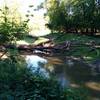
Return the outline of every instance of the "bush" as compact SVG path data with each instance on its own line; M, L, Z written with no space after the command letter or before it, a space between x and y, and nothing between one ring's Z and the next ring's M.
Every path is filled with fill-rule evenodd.
M27 24L29 20L23 21L19 18L16 18L16 16L13 17L10 13L11 13L8 7L6 6L2 9L0 9L0 38L1 42L0 40L1 45L3 43L11 43L13 41L17 41L15 40L22 38L27 32L28 34L29 29L28 31L28 25Z
M78 90L75 89L75 90L68 88L70 89L64 89L58 84L57 80L56 80L52 78L45 78L40 75L36 74L33 74L31 70L27 68L25 63L22 62L25 60L18 58L16 60L16 57L11 57L9 58L4 60L0 60L0 100L87 100L86 97L87 96L83 94L83 90L82 93Z

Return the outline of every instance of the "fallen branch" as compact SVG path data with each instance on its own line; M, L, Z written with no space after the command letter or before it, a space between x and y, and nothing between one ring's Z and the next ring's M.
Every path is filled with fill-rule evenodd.
M0 57L0 60L7 52L6 50Z

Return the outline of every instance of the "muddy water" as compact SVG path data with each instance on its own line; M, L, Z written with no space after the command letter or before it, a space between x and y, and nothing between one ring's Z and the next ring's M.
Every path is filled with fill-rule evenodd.
M36 55L30 55L32 56L27 55L26 57L26 61L28 65L28 67L31 67L33 71L33 72L37 71L45 77L50 77L50 75L51 75L57 78L60 83L63 87L69 87L69 86L77 88L83 87L88 90L89 94L89 95L92 99L90 100L100 100L100 72L98 71L99 69L92 66L92 67L90 66L82 60L74 58L70 58L65 56L54 56L50 57L44 56L41 57Z

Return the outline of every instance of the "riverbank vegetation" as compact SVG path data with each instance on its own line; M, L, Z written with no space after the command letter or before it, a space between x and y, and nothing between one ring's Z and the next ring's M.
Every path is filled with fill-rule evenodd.
M31 48L31 53L34 54L33 49L37 49L34 51L38 51L43 54L47 54L47 52L50 57L50 54L58 54L71 57L78 57L86 61L86 62L95 60L100 58L100 43L99 36L95 35L100 33L100 22L99 24L100 16L100 6L99 8L100 2L93 0L81 0L83 1L77 0L60 0L62 1L56 0L47 0L45 1L47 12L45 15L48 15L49 19L49 21L46 25L51 31L52 33L46 36L42 37L37 37L35 38L31 36L27 36L27 33L29 33L28 23L29 19L23 21L19 19L17 23L16 18L12 18L15 17L8 14L10 14L9 8L6 6L2 9L0 9L0 63L0 100L88 100L88 91L82 88L61 87L59 83L56 78L52 77L48 78L46 78L37 73L33 73L31 69L27 67L27 65L25 62L25 58L21 57L19 53L17 53L19 49L18 47L17 40L21 40L24 36L24 41L28 42L27 46L22 44L22 48L25 52L30 52L30 46ZM5 57L3 59L3 56L7 56ZM20 45L19 43L19 47L21 47ZM28 50L26 50L28 46ZM98 73L100 73L99 70ZM51 52L50 50L51 47Z
M67 49L64 53L68 56L80 57L87 61L91 61L90 62L92 61L100 58L100 41L99 36L93 36L95 37L91 36L83 35L79 34L69 33L65 34L67 33L52 33L48 35L45 37L49 37L49 39L53 39L53 40L55 44L56 45L61 46L62 44L62 48L66 46L64 45L67 44L68 50Z
M37 73L33 73L31 69L30 71L30 68L27 68L27 66L24 61L24 59L18 56L19 57L10 56L9 58L2 60L0 60L0 100L33 100L78 100L87 100L87 94L86 90L70 88L63 89L57 81L56 79L50 78L45 78L39 74Z
M9 13L9 8L5 6L4 9L2 9L0 10L2 15L1 18L2 19L0 23L0 42L1 48L0 48L2 55L0 55L0 100L78 100L76 99L85 100L86 97L87 99L87 94L83 90L71 88L65 88L64 90L63 86L62 88L55 78L45 78L41 76L41 75L37 73L33 73L31 69L28 68L26 63L25 62L24 58L21 57L17 52L16 48L13 47L13 49L5 48L4 49L3 45L12 44L16 45L16 41L19 39L23 39L22 38L28 31L27 22L29 21L22 21L19 23L18 24L15 20L9 19L8 15ZM3 59L3 56L7 56L5 57ZM84 96L83 94L84 92Z

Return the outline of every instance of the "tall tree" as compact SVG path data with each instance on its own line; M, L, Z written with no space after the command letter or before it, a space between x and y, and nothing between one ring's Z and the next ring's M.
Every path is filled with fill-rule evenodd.
M49 28L53 29L57 31L72 32L77 32L80 30L82 31L80 32L91 33L92 35L97 32L97 30L100 30L99 25L100 27L100 22L99 24L100 18L100 7L98 1L94 0L66 0L47 0L48 2L47 1L48 6L47 4L48 15L50 19L49 23L48 24Z

